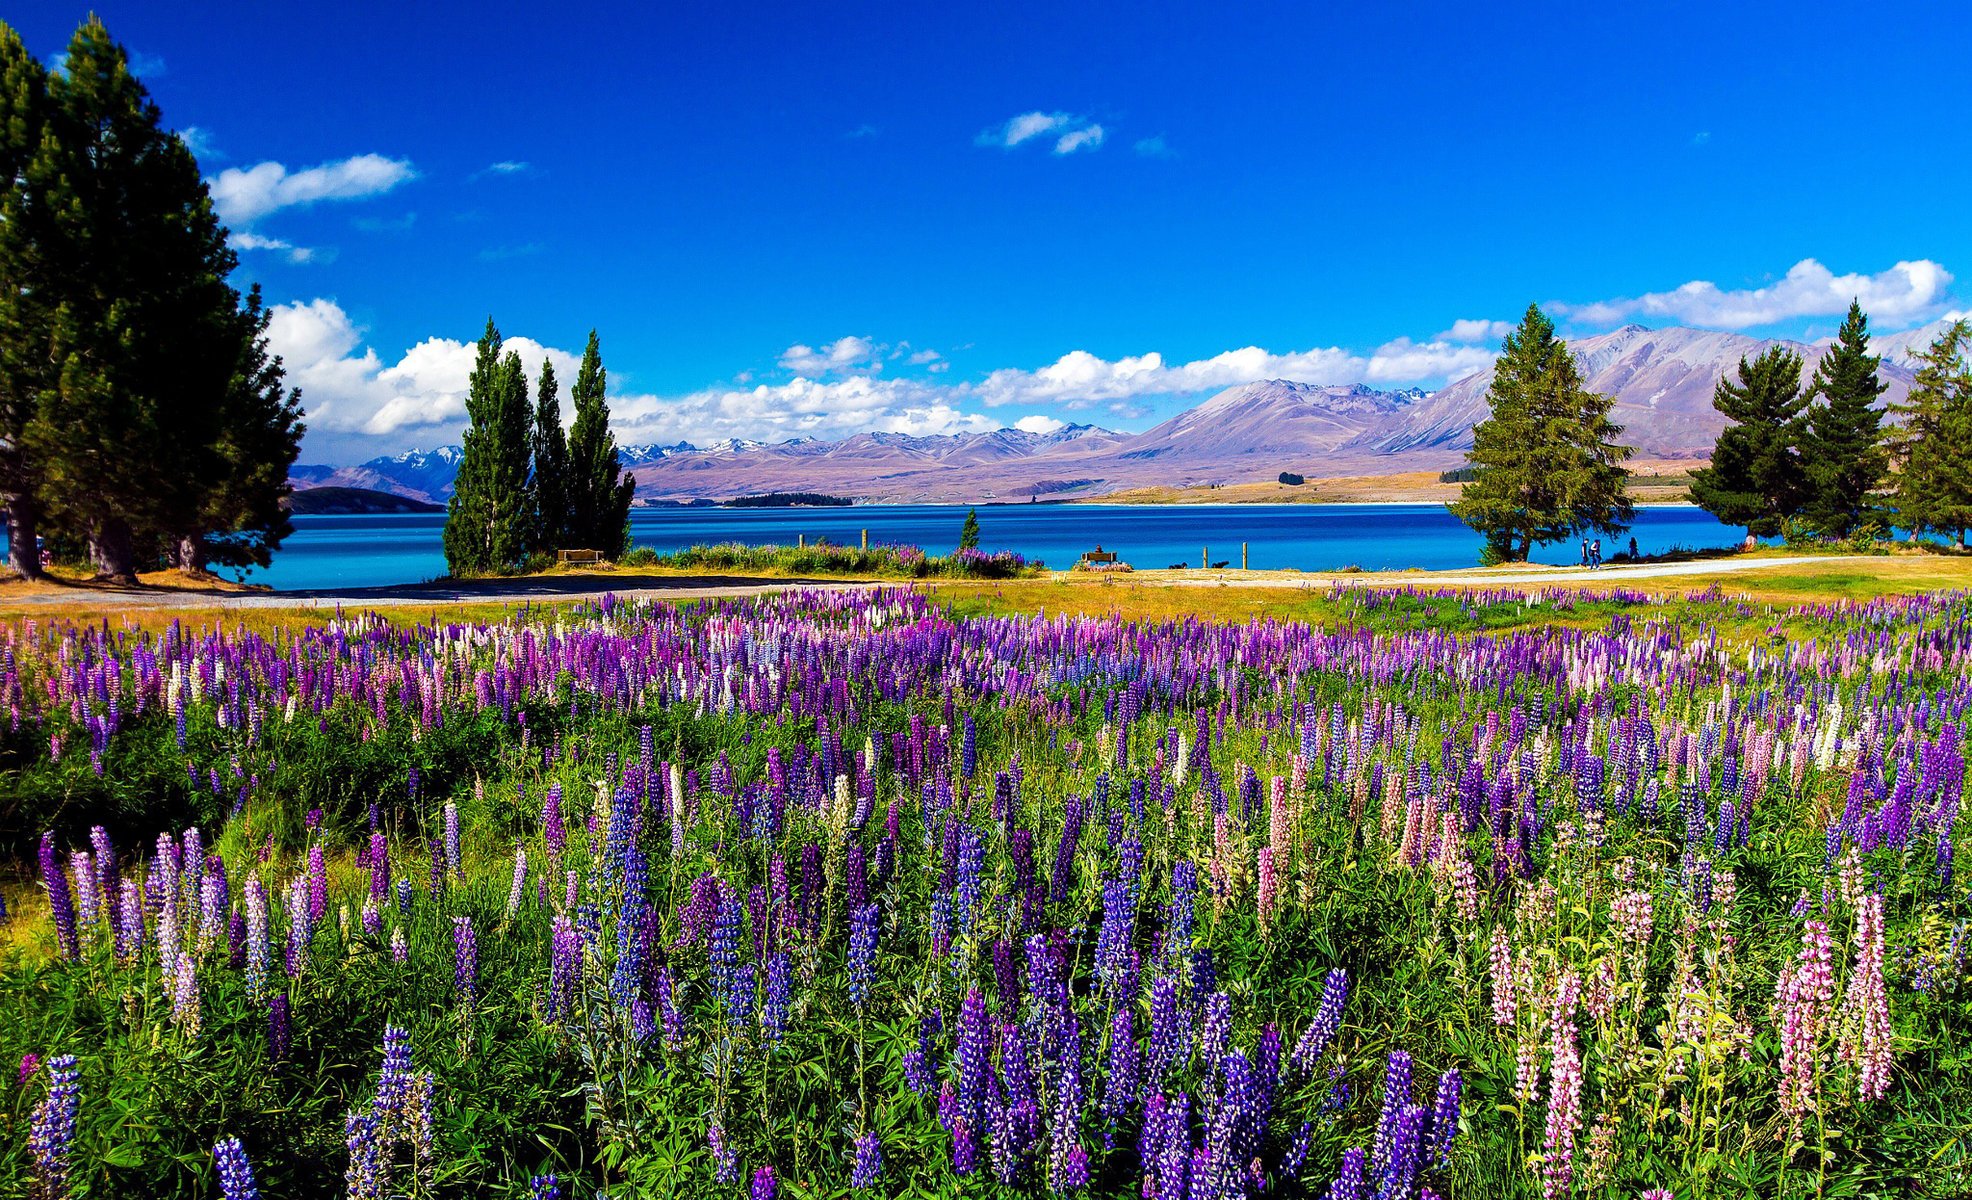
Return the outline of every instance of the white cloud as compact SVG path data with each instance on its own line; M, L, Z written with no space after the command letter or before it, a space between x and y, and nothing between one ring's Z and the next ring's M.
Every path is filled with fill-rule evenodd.
M1100 124L1094 124L1068 132L1057 140L1053 152L1057 155L1067 155L1083 149L1093 150L1100 147L1106 133Z
M879 369L873 362L881 349L869 337L845 336L818 349L802 344L796 344L783 351L779 359L780 365L801 375L812 376L845 372L860 365L871 364L871 369Z
M1251 346L1180 364L1168 364L1158 351L1108 360L1082 350L1071 351L1050 365L1034 370L1008 368L995 371L970 391L987 406L1050 404L1071 410L1123 403L1147 397L1190 395L1272 378L1327 384L1364 383L1380 385L1445 382L1491 365L1494 356L1488 349L1436 340L1419 344L1402 337L1365 354L1334 347L1277 353Z
M279 162L268 161L246 168L227 168L210 182L211 193L220 217L229 224L245 225L280 209L328 200L349 200L381 195L417 176L409 160L392 159L376 154L365 154L292 172Z
M490 164L485 170L495 174L514 174L523 173L531 169L531 165L528 161L512 160L503 160Z
M1953 276L1936 262L1926 259L1900 262L1874 275L1852 273L1838 276L1811 257L1793 266L1783 279L1764 287L1728 291L1709 281L1695 280L1670 291L1580 305L1556 304L1551 307L1558 314L1591 325L1609 325L1636 317L1656 317L1691 325L1732 330L1764 326L1798 318L1838 316L1846 312L1853 297L1875 322L1892 323L1919 319L1947 301Z
M1515 328L1511 322L1495 320L1475 319L1461 319L1453 322L1451 328L1437 335L1438 340L1465 343L1496 341L1503 338Z
M1060 112L1033 111L1012 117L1002 125L981 132L975 139L976 144L1011 150L1025 142L1041 138L1054 138L1053 154L1066 155L1082 149L1094 150L1102 144L1106 133L1101 125L1092 122L1085 116Z
M191 126L179 131L178 135L195 157L199 159L219 160L225 157L216 147L209 131L199 127Z
M1014 423L1013 428L1039 435L1047 435L1058 431L1066 427L1066 423L1058 419L1036 413L1020 419Z
M394 364L385 364L374 349L362 346L362 329L332 300L320 299L276 306L271 310L268 337L271 350L282 357L290 384L302 389L309 427L331 434L388 435L435 431L452 438L464 421L467 383L476 352L473 343L447 338L428 338L410 349ZM503 348L519 354L532 380L546 357L564 382L574 379L579 355L523 337L508 337Z
M301 247L281 238L265 236L248 231L230 234L230 244L237 249L251 251L280 251L291 263L302 264L318 259L318 251L309 247Z

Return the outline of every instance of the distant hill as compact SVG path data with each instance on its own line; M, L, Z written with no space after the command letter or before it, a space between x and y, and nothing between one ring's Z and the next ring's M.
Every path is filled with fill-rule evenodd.
M321 486L296 490L290 498L288 509L296 515L343 515L389 513L432 513L445 511L445 506L387 492L364 488Z
M624 466L635 476L637 502L647 505L780 493L817 493L869 502L977 503L1086 498L1131 488L1204 486L1277 479L1281 472L1317 477L1445 470L1462 465L1474 423L1485 416L1490 368L1432 392L1278 380L1260 381L1223 390L1150 430L1130 435L1090 425L1068 425L1047 434L1007 428L981 433L932 436L869 432L834 441L805 438L769 445L734 438L706 447L683 443L624 447ZM1692 459L1707 456L1723 421L1710 402L1717 379L1775 342L1744 335L1676 327L1657 329L1633 325L1572 342L1590 388L1615 397L1615 419L1625 427L1624 439L1645 459ZM354 486L435 502L449 496L460 450L450 446L375 459L354 467L296 466L295 487ZM1912 381L1906 353L1921 331L1880 337L1887 402L1906 395ZM1788 342L1812 369L1825 347Z

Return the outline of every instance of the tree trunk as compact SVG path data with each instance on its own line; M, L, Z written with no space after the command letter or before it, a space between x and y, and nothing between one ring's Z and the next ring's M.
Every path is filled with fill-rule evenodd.
M7 521L9 544L9 566L19 578L33 580L44 577L44 568L38 536L38 506L32 497L16 494L9 500Z
M120 520L113 519L105 522L91 541L91 551L98 568L97 579L101 581L129 584L137 583L131 532L127 524Z

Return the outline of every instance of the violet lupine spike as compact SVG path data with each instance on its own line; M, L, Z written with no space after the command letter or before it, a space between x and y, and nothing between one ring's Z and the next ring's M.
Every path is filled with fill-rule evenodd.
M1316 1014L1298 1040L1289 1061L1297 1075L1306 1077L1312 1074L1317 1064L1339 1031L1349 989L1348 976L1342 968L1334 968L1327 973Z
M76 1132L80 1095L77 1060L73 1054L60 1054L48 1060L49 1086L46 1096L35 1108L31 1119L28 1140L38 1195L53 1198L65 1198L70 1194L73 1144Z
M214 1146L213 1154L224 1200L259 1200L259 1191L243 1144L237 1136L221 1140Z

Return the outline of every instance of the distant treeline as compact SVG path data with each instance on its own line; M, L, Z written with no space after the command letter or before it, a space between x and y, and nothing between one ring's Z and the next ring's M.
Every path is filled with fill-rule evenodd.
M735 508L831 507L849 507L854 502L849 498L809 492L773 492L762 494L737 497L724 502L724 507Z

